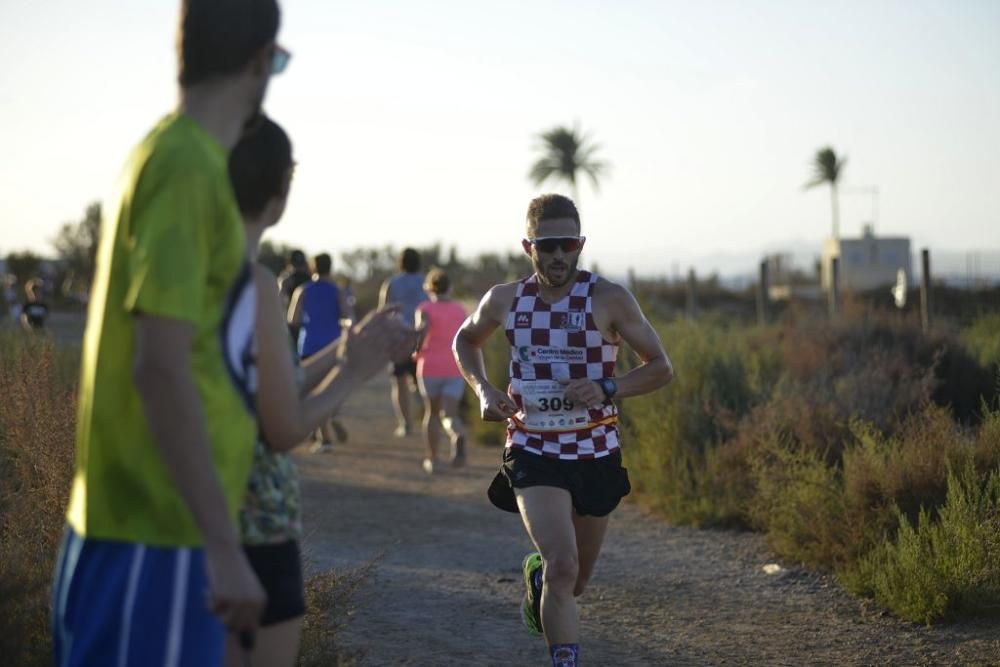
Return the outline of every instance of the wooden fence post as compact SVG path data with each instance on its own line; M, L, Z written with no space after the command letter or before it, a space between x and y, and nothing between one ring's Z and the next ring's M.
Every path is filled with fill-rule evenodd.
M757 293L757 319L759 325L765 325L768 319L769 285L769 262L765 259L760 262L759 269L759 279Z
M924 333L928 332L931 327L933 302L931 292L931 285L930 262L929 249L925 248L921 251L922 274L921 281L921 322Z
M689 268L686 293L686 313L687 319L693 321L697 313L697 281L694 268Z

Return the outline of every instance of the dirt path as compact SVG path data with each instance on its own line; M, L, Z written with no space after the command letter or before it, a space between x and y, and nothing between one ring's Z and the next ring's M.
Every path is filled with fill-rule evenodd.
M492 509L484 494L500 456L496 448L472 447L470 467L429 477L419 467L421 440L416 436L395 440L386 379L379 379L362 390L343 410L351 441L328 455L299 454L305 500L306 550L315 567L357 567L382 554L371 581L357 594L351 621L341 633L341 643L362 655L362 665L546 665L548 657L542 640L528 636L520 624L518 606L523 590L518 564L530 546L517 516ZM671 527L628 503L614 514L594 580L580 603L584 640L580 653L585 665L903 665L1000 664L1000 623L982 621L930 628L910 625L871 611L839 590L832 580L794 568L777 575L764 574L761 566L774 561L759 536Z

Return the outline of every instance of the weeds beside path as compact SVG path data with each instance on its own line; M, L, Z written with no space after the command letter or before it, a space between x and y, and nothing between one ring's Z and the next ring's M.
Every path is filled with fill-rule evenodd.
M520 625L518 610L522 589L518 563L530 546L517 517L492 509L484 493L500 454L496 448L472 447L470 467L429 477L420 470L420 438L393 439L387 380L380 378L352 399L343 412L352 439L330 455L301 454L298 459L303 479L308 555L316 569L361 567L380 555L381 559L345 611L352 620L338 632L338 643L357 656L361 665L544 665L547 657L541 640L529 637ZM773 561L761 535L672 527L628 503L615 513L593 583L580 602L584 636L582 659L589 665L899 665L996 664L1000 657L1000 623L994 618L928 627L896 620L843 593L833 579L792 567L776 575L763 574L762 566Z

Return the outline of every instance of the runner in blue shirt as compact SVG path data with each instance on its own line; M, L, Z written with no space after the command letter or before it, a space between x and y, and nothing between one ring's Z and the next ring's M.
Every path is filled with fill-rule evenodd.
M405 248L399 259L399 272L386 280L381 289L379 307L383 308L389 305L397 305L401 316L407 324L414 327L415 309L419 304L430 299L423 288L425 277L420 271L421 263L420 253L412 248ZM392 398L398 424L393 434L397 437L404 437L412 432L410 414L410 394L416 383L416 362L412 360L393 364L392 371L394 378L392 386Z

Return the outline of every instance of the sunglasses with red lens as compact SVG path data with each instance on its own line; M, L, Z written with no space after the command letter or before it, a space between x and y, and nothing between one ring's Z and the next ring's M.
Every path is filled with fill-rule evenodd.
M584 236L554 237L540 237L526 240L537 249L541 253L553 253L558 248L567 253L578 251L583 247L586 237Z

